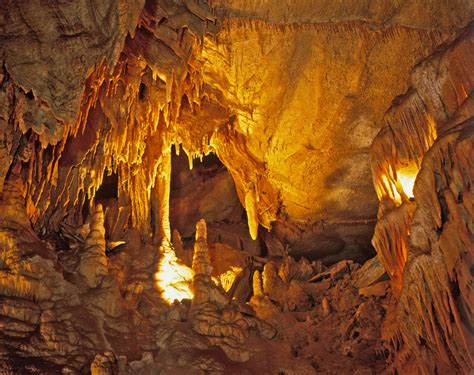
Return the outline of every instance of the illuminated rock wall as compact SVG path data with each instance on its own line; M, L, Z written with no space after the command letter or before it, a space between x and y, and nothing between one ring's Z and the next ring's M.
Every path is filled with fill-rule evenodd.
M398 296L398 305L392 312L396 320L387 331L391 342L390 349L394 352L393 365L402 372L420 368L427 373L443 372L468 373L473 365L472 311L474 307L472 296L473 237L472 218L474 212L472 202L473 197L474 115L473 99L474 77L471 67L474 63L474 25L470 24L456 40L417 66L412 74L412 87L408 94L396 100L387 115L387 125L376 138L372 147L372 167L375 185L381 199L378 221L373 240L374 246L391 279ZM413 193L406 191L400 182L399 169L412 162L417 166L411 178Z
M132 4L112 1L98 5L78 3L77 8L57 4L58 16L48 9L43 12L48 22L35 21L36 2L29 5L13 3L1 9L9 26L3 31L5 64L2 73L2 154L0 182L14 165L21 164L28 187L28 214L38 231L57 230L62 220L78 226L83 220L80 213L84 202L92 201L105 173L118 173L117 231L114 236L129 225L156 234L158 225L153 223L157 178L172 144L181 144L190 159L214 150L232 175L242 205L247 209L250 234L256 238L259 226L272 230L272 238L288 245L293 254L334 261L343 257L368 258L377 202L369 176L369 148L391 99L407 90L409 73L415 64L451 37L472 17L472 5L460 1L456 12L448 12L448 2L427 3L420 1L395 6L311 4L301 1L286 7L269 3L261 7L249 1L199 3L194 1L161 3L151 0ZM79 9L83 11L74 24L69 18ZM413 115L423 114L424 108L418 108ZM428 133L427 146L435 134Z

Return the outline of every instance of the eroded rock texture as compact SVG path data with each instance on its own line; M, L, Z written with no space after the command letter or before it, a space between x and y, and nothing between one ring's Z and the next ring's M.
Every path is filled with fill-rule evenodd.
M236 104L236 133L245 135L245 150L252 158L253 165L236 158L237 150L226 156L226 150L219 154L222 136L218 133L218 153L231 172L239 175L234 179L240 195L247 203L258 202L256 211L260 225L267 227L276 219L273 230L279 238L290 244L294 253L328 258L333 261L350 254L363 258L373 231L377 202L370 182L368 150L379 129L384 114L393 98L406 90L410 72L415 64L435 50L441 43L454 35L453 31L471 18L450 12L448 2L439 1L431 5L425 2L403 2L398 9L393 4L377 5L367 2L335 4L295 1L287 8L275 0L262 5L254 1L232 1L230 6L218 1L227 11L217 45L209 43L203 49L205 81L220 87L228 101ZM428 10L450 14L440 24L431 22ZM243 165L252 166L255 172L241 171ZM256 189L258 199L252 199L252 189Z
M468 373L473 367L472 311L473 307L472 290L473 234L472 221L473 141L473 77L471 67L473 63L474 28L471 23L451 44L422 63L412 72L412 86L408 93L399 99L388 113L389 124L374 141L373 152L374 181L381 190L380 219L376 227L373 243L399 295L398 303L394 311L394 322L387 323L395 367L412 371L417 367L428 373L441 373L445 372ZM401 184L403 174L398 173L408 164L414 165L412 202ZM381 147L389 147L391 153L383 152ZM417 131L419 137L411 138ZM380 172L385 167L388 173Z
M270 3L252 12L256 4L236 1L228 4L213 3L211 7L202 2L148 2L54 4L46 8L43 22L36 21L39 5L13 2L2 8L4 65L2 74L3 120L7 125L3 131L2 168L4 176L12 163L35 160L27 172L29 189L28 213L37 230L57 229L63 219L74 225L82 225L80 211L84 200L93 198L105 174L118 174L118 221L125 225L130 215L133 226L149 232L153 210L149 202L164 164L160 161L172 143L180 143L190 159L214 150L232 175L242 205L246 208L250 233L255 238L259 225L272 230L278 240L289 245L293 253L336 260L343 257L366 258L375 219L376 201L370 182L368 148L393 97L405 91L411 68L467 23L473 12L471 4L459 2L454 13L444 1L403 3L399 7L354 4L323 6L302 1L287 7Z

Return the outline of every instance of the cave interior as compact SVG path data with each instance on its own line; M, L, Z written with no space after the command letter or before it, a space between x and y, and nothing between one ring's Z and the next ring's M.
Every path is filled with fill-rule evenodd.
M470 0L329 1L319 0L158 0L36 1L2 0L0 12L0 374L83 374L104 375L151 374L440 374L471 374L474 370L474 191L474 2Z

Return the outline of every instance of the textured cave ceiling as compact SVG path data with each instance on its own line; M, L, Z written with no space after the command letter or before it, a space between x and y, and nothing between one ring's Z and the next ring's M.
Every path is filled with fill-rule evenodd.
M163 134L163 151L172 143L181 143L190 156L215 151L233 177L241 201L249 213L249 223L256 233L256 222L268 229L295 254L332 261L344 258L364 259L371 254L370 243L376 218L377 200L371 179L369 150L371 143L384 124L383 117L393 99L408 90L412 68L447 41L472 18L474 5L470 1L402 2L383 5L370 2L343 3L298 1L287 5L249 1L213 2L208 6L194 2L129 2L125 1L57 3L44 7L40 4L9 1L3 8L2 46L5 70L19 93L18 126L23 132L32 127L43 144L63 144L69 133L80 134L73 140L68 140L59 163L59 182L71 177L70 170L74 168L76 189L92 192L101 184L98 178L87 179L77 163L88 159L100 177L106 164L120 169L121 161L138 166L147 155L155 154L154 160L144 161L146 174L138 184L150 187L161 152L145 146ZM38 196L35 203L40 225L55 224L66 201L56 207L46 207L53 197ZM2 172L6 172L14 152L15 134L2 147ZM132 206L148 206L139 187L130 187ZM144 212L133 212L134 222L145 228L148 215L146 207ZM85 199L72 192L68 202ZM108 127L113 129L103 141L98 140ZM109 74L104 66L117 66ZM164 130L159 125L161 116L166 125ZM118 178L122 180L128 172L122 171Z

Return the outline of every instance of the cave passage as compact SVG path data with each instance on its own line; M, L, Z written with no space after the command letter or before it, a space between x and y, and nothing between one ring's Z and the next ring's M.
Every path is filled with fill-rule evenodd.
M232 177L215 153L206 154L201 160L196 158L193 162L193 168L190 169L187 155L183 152L177 154L173 145L172 151L170 201L170 221L172 230L177 230L183 239L192 239L194 235L196 222L204 217L209 226L219 226L229 228L247 226L247 218L243 207L239 200Z

